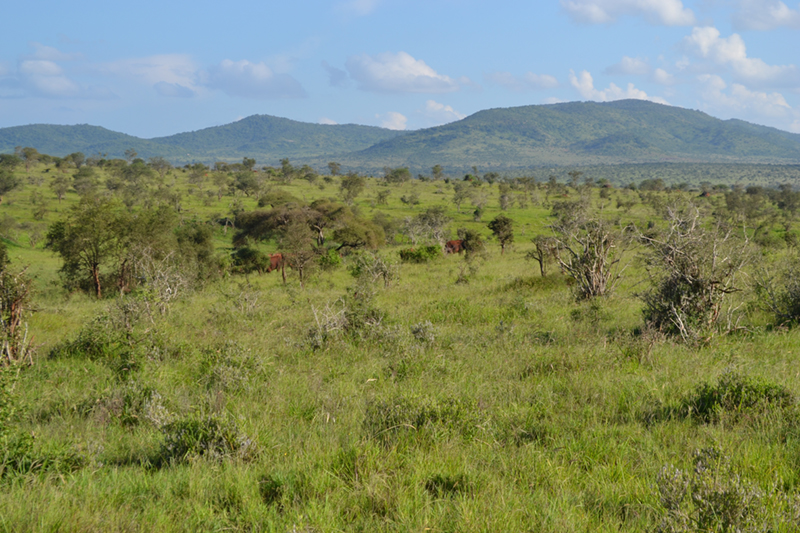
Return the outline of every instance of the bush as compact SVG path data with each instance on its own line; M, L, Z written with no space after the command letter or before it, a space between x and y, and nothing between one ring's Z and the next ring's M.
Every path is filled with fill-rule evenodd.
M248 459L253 457L256 452L256 443L238 430L235 424L212 417L198 419L190 418L166 424L162 429L164 441L154 461L155 466L162 466L175 462L183 462L202 457L202 458L218 460L233 457Z
M681 410L689 415L698 417L704 421L711 421L723 413L732 413L736 414L761 408L769 405L781 408L787 408L795 403L794 395L785 387L745 376L730 370L721 375L716 385L704 384L698 386L692 395L683 401Z
M732 467L729 458L713 447L695 451L693 459L694 467L690 473L671 466L662 467L657 479L657 486L662 515L662 519L655 531L661 533L783 531L783 528L773 529L777 524L785 526L787 531L797 529L791 499L778 492L774 486L769 491L762 491L758 486L742 477Z
M405 262L421 263L425 263L442 256L442 252L441 247L435 245L433 246L426 246L415 248L404 249L399 252L401 260Z

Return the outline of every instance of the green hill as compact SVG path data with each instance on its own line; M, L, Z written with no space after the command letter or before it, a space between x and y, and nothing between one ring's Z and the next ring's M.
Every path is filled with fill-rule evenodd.
M475 166L484 171L519 173L542 167L651 163L800 164L800 135L736 120L721 120L697 111L637 100L623 100L609 103L578 102L485 110L446 125L406 133L368 126L311 124L259 114L225 125L153 139L142 139L94 126L82 125L72 126L34 125L0 129L0 152L11 152L15 146L32 146L44 153L60 156L76 151L120 157L131 147L143 158L162 156L174 163L236 161L248 156L256 159L259 164L275 165L286 156L295 164L309 164L320 170L333 159L345 169L377 174L385 167L408 166L413 173L427 172L437 163L450 173L461 173Z
M414 169L427 169L439 163L449 171L464 171L474 165L482 169L510 171L549 166L668 162L771 163L800 163L800 135L735 120L722 121L701 112L636 100L624 100L607 103L571 103L485 110L459 121L442 126L411 132L341 159L344 165L376 170L386 166L408 166Z
M380 142L399 136L401 132L376 127L356 125L329 125L305 123L266 115L254 115L230 124L151 140L156 143L177 148L191 154L201 154L204 160L240 160L244 157L255 157L260 163L277 164L284 156L291 159L321 156L327 165L329 156L361 150Z

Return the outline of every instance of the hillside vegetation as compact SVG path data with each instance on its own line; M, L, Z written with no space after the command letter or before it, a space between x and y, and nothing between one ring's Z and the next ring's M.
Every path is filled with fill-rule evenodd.
M701 163L800 164L800 135L735 120L722 121L703 113L634 99L606 103L578 102L484 110L456 122L422 130L401 132L366 126L309 124L260 114L230 124L164 137L145 140L90 126L24 126L0 129L0 152L11 152L17 146L33 146L46 153L62 156L79 151L89 155L98 153L120 158L130 148L145 158L163 156L175 164L202 162L210 166L217 161L234 162L253 156L260 164L274 165L286 157L322 170L333 158L347 170L376 174L386 167L409 167L414 175L439 164L449 173L463 174L475 166L482 172L495 171L520 175L542 167L650 163Z
M41 158L26 162L0 159L3 192L0 231L8 258L0 254L0 310L3 344L0 385L0 529L11 531L635 531L796 531L800 525L798 334L797 228L800 194L793 189L713 184L668 188L658 176L621 189L574 172L565 180L506 179L408 180L405 172L388 173L385 179L312 173L290 165L256 172L248 159L231 166L173 168L131 157L130 161ZM275 251L287 255L286 282L269 261ZM464 253L442 254L446 241L459 239Z

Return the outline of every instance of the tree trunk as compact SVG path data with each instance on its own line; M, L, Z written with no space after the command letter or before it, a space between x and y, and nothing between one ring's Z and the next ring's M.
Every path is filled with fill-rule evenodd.
M99 265L92 265L91 269L96 291L96 297L100 300L102 297L102 292L100 279L99 274Z

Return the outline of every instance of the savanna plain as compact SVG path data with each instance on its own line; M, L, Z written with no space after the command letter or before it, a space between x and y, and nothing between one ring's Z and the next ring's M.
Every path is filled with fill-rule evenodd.
M375 178L295 167L255 168L254 162L173 168L162 160L51 157L29 152L2 160L0 222L5 254L0 291L3 347L0 377L0 530L5 531L693 531L797 531L800 527L800 358L798 257L800 192L779 183L750 185L743 174L728 182L665 186L661 179L597 181L588 171L559 182L543 172L523 179L498 176L412 176L400 168ZM462 253L444 254L449 240L461 240Z

